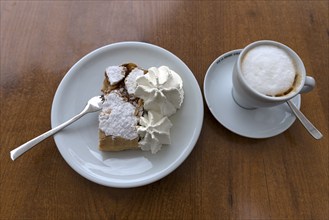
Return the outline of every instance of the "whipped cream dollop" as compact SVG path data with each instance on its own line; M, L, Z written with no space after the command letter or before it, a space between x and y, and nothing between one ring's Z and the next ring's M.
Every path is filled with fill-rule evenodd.
M102 111L99 116L99 127L107 136L111 135L115 138L116 137L120 137L131 140L138 138L138 134L136 128L139 119L135 115L135 111L136 107L130 103L125 101L116 91L114 91L104 96L104 101Z
M156 112L152 111L149 111L143 115L140 119L140 125L137 129L138 135L142 138L139 142L139 145L143 151L150 151L154 154L160 150L163 144L170 144L170 129L172 126L172 124L168 118L168 117L162 115Z
M137 86L135 92L135 96L140 98L144 100L144 109L148 111L154 111L164 116L170 116L174 114L181 106L184 98L183 83L181 77L177 73L170 69L166 66L162 66L158 68L154 67L149 68L147 74L141 76L136 79Z

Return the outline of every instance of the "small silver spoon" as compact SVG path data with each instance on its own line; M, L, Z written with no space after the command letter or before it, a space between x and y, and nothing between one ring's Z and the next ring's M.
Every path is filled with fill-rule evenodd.
M318 130L317 129L306 117L292 102L293 101L288 100L287 103L295 115L306 129L314 138L318 140L322 138L323 137L322 133Z
M77 115L67 121L56 127L42 134L35 138L16 148L10 152L10 156L12 160L14 160L33 147L48 137L53 135L61 130L79 119L87 113L99 111L101 108L102 103L102 99L101 96L97 96L90 99L84 109Z

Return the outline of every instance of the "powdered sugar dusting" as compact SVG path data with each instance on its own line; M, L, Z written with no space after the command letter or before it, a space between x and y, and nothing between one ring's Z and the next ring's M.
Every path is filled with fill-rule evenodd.
M110 83L110 85L114 85L121 81L125 76L126 67L120 66L110 66L106 68L106 72L108 79Z
M126 139L132 140L138 137L136 126L137 126L138 118L134 115L136 107L134 107L131 103L124 101L122 97L115 91L105 95L105 99L102 111L99 116L99 128L104 132L106 136L112 135L114 137L112 138L119 137Z
M137 85L136 81L137 77L144 75L144 71L138 68L136 68L132 70L126 78L125 80L125 84L127 91L129 95L134 95Z

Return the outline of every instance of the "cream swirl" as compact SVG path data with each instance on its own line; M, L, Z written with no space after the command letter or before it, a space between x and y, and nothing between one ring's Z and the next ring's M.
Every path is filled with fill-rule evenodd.
M142 76L138 77L136 81L137 85L135 92L135 96L144 99L144 106L145 110L151 110L160 113L160 114L168 117L175 113L181 106L184 98L183 83L181 77L177 73L165 66L158 67L160 68L152 67L148 69L148 73Z
M154 154L161 149L163 143L164 144L170 144L170 129L172 126L172 124L168 118L168 117L162 115L158 113L152 111L148 111L148 113L141 117L140 120L140 126L138 126L137 131L138 135L142 138L139 142L139 145L143 151L150 151Z

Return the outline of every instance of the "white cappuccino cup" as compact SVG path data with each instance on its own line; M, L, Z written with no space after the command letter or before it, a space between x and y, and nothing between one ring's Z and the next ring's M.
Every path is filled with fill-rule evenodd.
M306 75L306 71L303 63L299 56L291 49L287 46L278 42L266 40L262 40L250 44L242 50L234 66L232 75L233 85L232 93L234 101L240 106L247 109L250 109L262 107L272 107L283 103L301 93L308 92L312 90L315 86L315 79Z

